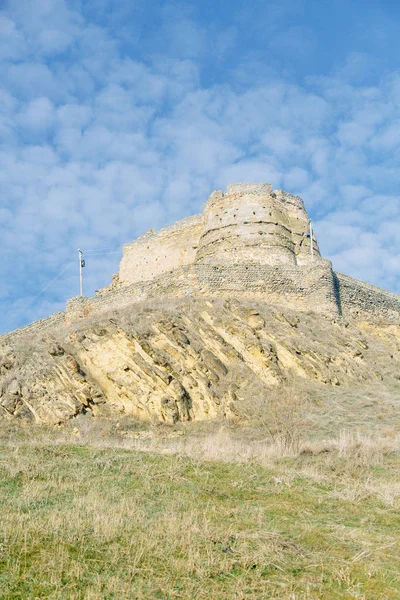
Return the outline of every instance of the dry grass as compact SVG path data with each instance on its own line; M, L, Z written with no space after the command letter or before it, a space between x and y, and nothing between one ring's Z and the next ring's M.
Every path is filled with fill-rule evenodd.
M391 430L374 437L350 430L325 439L307 439L305 433L307 401L291 394L272 398L246 425L230 422L156 426L121 417L120 422L81 417L61 428L1 426L0 491L0 598L98 599L206 598L221 599L268 598L314 600L324 598L393 599L400 597L399 527L400 489L400 436Z
M260 429L268 438L271 446L277 446L280 453L294 453L298 452L301 442L307 430L308 423L306 418L306 414L310 401L305 391L294 384L289 382L277 388L270 388L267 396L258 397L257 401L250 395L250 400L242 406L245 417L253 427Z
M14 439L9 430L9 439L3 444L0 465L1 512L0 539L0 598L96 599L151 598L261 598L304 599L337 598L398 598L400 593L398 512L398 485L395 472L399 465L397 452L388 453L385 444L343 436L326 447L311 445L296 455L278 457L278 450L253 457L232 437L232 432L222 431L204 437L202 446L174 437L147 438L159 452L185 451L188 456L145 453L134 450L144 439L121 436L118 443L104 436L101 448L83 444L73 431L63 433L64 439L31 443ZM359 463L364 443L368 458ZM219 461L224 447L226 463ZM65 444L67 436L73 437L74 443ZM116 448L117 444L132 446L128 449Z

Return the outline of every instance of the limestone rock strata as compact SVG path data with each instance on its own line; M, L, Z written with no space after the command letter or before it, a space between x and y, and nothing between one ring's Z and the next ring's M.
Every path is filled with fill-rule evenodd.
M229 417L245 413L247 402L254 402L268 394L268 390L294 378L299 387L313 385L324 393L339 386L347 390L374 383L400 397L400 337L399 328L390 323L368 324L291 311L252 300L193 299L153 303L152 308L136 305L90 320L48 330L44 333L7 339L0 346L0 417L32 419L39 423L54 424L61 423L82 412L113 415L126 414L167 423Z

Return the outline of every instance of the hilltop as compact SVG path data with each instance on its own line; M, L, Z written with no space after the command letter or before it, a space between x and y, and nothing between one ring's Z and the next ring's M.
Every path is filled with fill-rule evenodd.
M400 296L334 272L330 261L322 257L302 200L265 183L229 185L226 193L212 192L202 213L157 232L152 231L124 247L120 271L109 286L92 298L79 297L68 301L66 311L0 338L0 415L4 418L32 419L38 423L59 424L83 412L96 416L125 414L149 421L158 420L169 424L199 420L244 418L268 398L270 391L291 384L314 400L311 414L318 415L321 404L343 422L343 398L353 395L354 423L362 422L367 415L385 411L380 423L390 423L399 401L400 333Z
M0 535L0 598L258 598L306 599L335 598L399 598L399 509L400 296L334 272L330 261L322 257L302 200L264 184L240 184L212 194L203 212L157 232L152 231L124 247L120 270L109 286L90 298L71 298L64 311L0 338L0 483L3 507Z

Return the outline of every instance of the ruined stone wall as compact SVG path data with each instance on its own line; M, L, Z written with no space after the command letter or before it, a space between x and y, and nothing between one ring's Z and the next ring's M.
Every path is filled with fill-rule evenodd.
M210 197L205 207L205 224L195 262L217 263L221 264L247 262L257 262L268 265L294 265L308 262L310 258L310 241L306 236L309 224L309 220L301 199L281 191L273 192L271 184L238 184L228 186L225 196L221 191L214 192ZM314 240L315 257L319 256L318 246Z
M196 266L199 287L204 293L212 296L257 298L273 304L284 305L298 310L313 311L333 316L339 313L331 264L328 260L320 260L314 264L302 267L261 265L257 263L250 263L227 265L206 265Z
M205 264L186 265L156 278L150 281L132 284L111 292L100 294L93 298L77 298L70 301L67 306L67 320L72 323L82 318L95 317L105 312L119 309L138 302L164 298L179 298L191 296L232 297L254 298L275 304L279 304L306 311L313 311L335 316L339 315L333 272L329 261L321 259L312 264L301 267L295 266L273 266L256 263L217 265Z
M96 294L95 298L74 298L67 302L66 313L58 313L0 338L0 342L6 341L9 337L41 332L66 322L71 323L140 302L163 298L177 298L187 296L238 297L252 298L275 304L281 304L299 310L320 312L327 315L380 316L400 320L400 296L340 274L335 274L329 261L321 257L316 239L307 238L309 221L302 199L280 190L274 191L269 183L256 184L239 184L228 186L225 196L221 191L212 192L203 213L181 221L156 233L150 232L124 248L119 278L115 277L112 285ZM311 242L315 257L311 258Z
M6 343L9 339L15 339L21 336L29 335L33 335L45 333L46 331L59 326L65 323L66 312L59 312L40 320L34 322L23 327L8 333L4 334L0 336L0 344Z
M165 228L158 232L151 232L124 246L122 259L120 267L120 281L132 283L151 280L166 272L194 262L203 225L203 215L196 215L180 221L170 227Z
M306 211L303 200L299 197L282 190L275 190L273 194L278 202L285 208L289 227L291 231L294 251L296 258L296 263L300 265L308 264L313 260L320 256L320 252L317 240L314 234L312 241L307 235L309 231L310 220ZM311 256L311 244L312 242L314 259Z
M343 315L362 316L375 315L373 316L389 318L398 321L400 320L400 295L390 292L342 274L336 272L335 277Z

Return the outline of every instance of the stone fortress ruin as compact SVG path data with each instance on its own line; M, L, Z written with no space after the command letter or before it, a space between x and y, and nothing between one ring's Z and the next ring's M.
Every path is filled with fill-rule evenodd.
M73 322L132 304L160 298L207 297L237 297L261 300L271 304L284 305L297 310L322 313L328 316L383 317L400 321L400 296L333 271L331 262L321 256L316 238L310 235L309 218L301 198L280 190L274 190L269 183L242 183L228 186L226 192L214 191L206 203L202 213L182 220L157 232L153 230L124 246L119 275L114 276L112 285L97 292L94 298L79 297L68 300L66 312L57 314L19 330L42 329L64 322Z
M301 199L281 191L273 191L271 184L240 184L228 186L226 194L220 191L213 192L209 198L202 213L181 221L158 232L151 232L124 247L124 255L121 263L120 280L132 283L152 279L166 272L188 265L235 265L243 263L256 265L275 266L303 266L310 263L310 242L305 243L305 237L309 230L309 220ZM314 249L319 256L318 244L313 239Z

